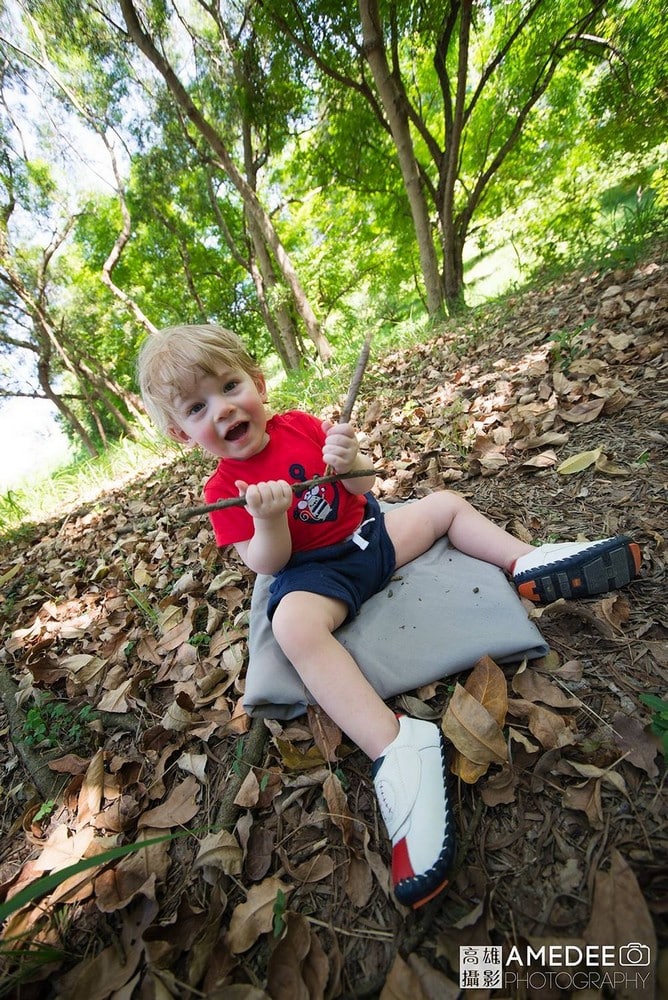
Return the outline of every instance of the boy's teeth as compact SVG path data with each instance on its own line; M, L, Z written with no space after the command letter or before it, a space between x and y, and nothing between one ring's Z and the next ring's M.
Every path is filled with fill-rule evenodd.
M242 436L244 432L246 427L246 423L241 423L236 425L229 429L226 435L227 439L231 440L235 440Z

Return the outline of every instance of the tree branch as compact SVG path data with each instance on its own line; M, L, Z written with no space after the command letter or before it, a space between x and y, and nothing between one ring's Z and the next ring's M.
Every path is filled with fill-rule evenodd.
M289 485L291 489L297 496L316 485L337 482L349 479L377 475L377 471L372 469L349 471L344 474L337 474L317 476L312 479L301 482L296 482ZM186 509L179 516L179 520L183 521L193 517L201 515L217 510L246 506L246 498L240 496L220 500L216 502Z

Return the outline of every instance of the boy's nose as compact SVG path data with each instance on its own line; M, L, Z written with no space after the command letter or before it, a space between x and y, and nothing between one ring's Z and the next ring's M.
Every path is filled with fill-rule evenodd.
M223 420L228 418L233 409L233 405L231 401L224 396L218 396L215 402L214 411L216 420Z

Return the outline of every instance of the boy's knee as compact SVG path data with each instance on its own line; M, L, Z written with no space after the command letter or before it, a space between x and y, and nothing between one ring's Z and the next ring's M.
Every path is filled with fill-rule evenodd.
M316 648L322 639L330 635L345 619L347 610L343 603L318 595L296 592L285 595L276 608L272 621L272 628L275 639L288 658L301 650Z
M300 611L298 606L293 606L293 602L284 598L279 604L274 613L271 624L274 636L278 644L288 658L291 658L293 653L299 649L306 639L308 618Z
M274 637L281 648L284 648L283 638L288 637L291 633L294 634L294 621L293 616L286 614L283 605L282 601L276 609L271 621L271 625Z

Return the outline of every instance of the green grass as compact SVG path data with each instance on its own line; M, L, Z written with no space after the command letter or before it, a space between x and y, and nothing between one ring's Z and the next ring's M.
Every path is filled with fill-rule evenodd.
M317 413L330 406L341 407L345 401L366 333L365 329L337 342L335 362L327 365L317 361L313 364L280 376L269 382L269 403L274 410L283 411L292 408L298 408ZM403 315L399 313L388 315L375 323L376 328L371 345L369 361L364 376L365 392L372 388L375 380L382 382L382 376L373 372L374 361L399 348L405 349L416 343L424 342L429 334L428 320L423 309L412 311L408 308Z
M124 438L114 443L100 456L69 463L41 478L17 485L0 495L0 536L13 533L29 522L44 522L77 506L95 500L101 493L133 480L151 469L156 468L177 457L180 451L179 446L152 432L138 429L138 440Z

